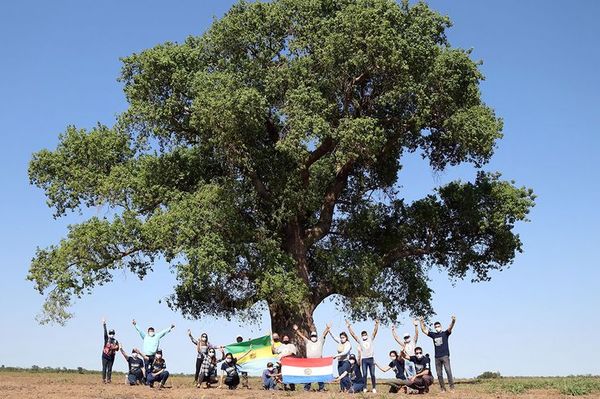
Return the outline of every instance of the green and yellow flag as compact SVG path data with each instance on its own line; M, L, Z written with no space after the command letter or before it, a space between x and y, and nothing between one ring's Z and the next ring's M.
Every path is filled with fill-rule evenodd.
M262 337L239 343L230 344L225 347L226 353L231 353L235 358L239 359L238 364L242 372L247 372L251 374L259 374L265 369L268 362L276 362L277 360L276 356L272 354L271 345L271 337L267 335ZM251 352L242 358L241 357L248 352L249 350Z

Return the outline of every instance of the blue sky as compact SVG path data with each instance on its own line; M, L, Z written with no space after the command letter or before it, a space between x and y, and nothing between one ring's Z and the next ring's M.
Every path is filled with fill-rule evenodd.
M599 373L592 360L600 357L600 348L592 334L600 329L598 283L600 276L598 245L600 177L596 163L600 146L600 74L599 25L600 3L593 1L556 2L507 0L491 2L431 0L432 7L450 16L455 25L448 33L453 46L474 47L473 57L485 60L482 69L488 78L482 85L485 100L505 119L505 136L487 170L500 170L505 177L535 189L538 198L529 223L518 225L525 249L508 271L495 273L490 283L451 282L436 270L431 273L435 309L444 325L453 313L459 318L450 342L455 376L472 377L486 370L498 370L504 375L558 375ZM165 338L162 345L172 371L193 372L195 355L185 330L207 331L216 343L229 343L237 333L254 337L268 331L268 314L257 327L239 327L237 323L211 319L189 322L157 300L169 294L174 278L164 266L142 282L126 273L115 276L115 283L99 289L75 305L76 318L65 327L40 326L33 320L43 301L25 278L35 248L58 242L65 235L67 225L83 219L77 214L53 221L42 192L28 184L27 165L33 151L56 146L58 134L69 124L90 128L99 121L110 125L126 106L120 84L116 81L120 68L119 58L166 41L182 41L186 36L199 34L229 7L232 1L110 1L96 2L60 1L0 2L0 54L0 126L1 142L0 271L0 299L3 321L0 331L0 364L19 366L56 366L100 368L101 318L106 317L128 349L141 343L129 321L135 316L140 324L164 328L174 321L177 330ZM407 198L417 198L429 193L434 186L456 178L473 179L474 169L461 166L436 175L417 157L407 158L400 180ZM332 320L336 332L343 328L343 317L327 302L318 308L315 316L319 327ZM389 329L383 328L376 341L376 355L383 363L393 345ZM421 339L427 353L433 350L430 340ZM398 329L411 331L408 318ZM125 363L119 358L115 369L125 370ZM325 350L332 353L336 348L329 341ZM370 328L369 323L360 323L355 329Z

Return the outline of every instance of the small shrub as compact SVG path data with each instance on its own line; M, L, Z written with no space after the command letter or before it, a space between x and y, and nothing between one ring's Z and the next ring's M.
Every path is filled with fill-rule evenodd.
M477 377L479 379L494 379L501 378L501 376L500 372L495 372L487 371L485 372L484 372Z

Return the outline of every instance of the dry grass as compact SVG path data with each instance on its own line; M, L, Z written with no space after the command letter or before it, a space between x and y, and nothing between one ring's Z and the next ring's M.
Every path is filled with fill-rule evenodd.
M259 379L251 379L252 389L239 389L235 391L212 389L198 389L194 387L190 377L174 376L169 380L170 389L160 390L142 386L131 387L124 384L125 377L121 374L115 374L111 385L102 385L99 374L79 374L35 372L1 372L0 377L0 398L11 399L89 399L93 398L114 399L125 399L138 398L142 399L167 398L189 399L228 398L244 399L259 398L295 398L300 399L319 398L324 399L351 398L368 398L387 399L399 396L387 393L387 386L380 385L378 394L373 393L352 395L337 393L337 385L329 385L327 393L283 392L285 391L269 392L261 390ZM416 397L429 398L502 399L516 398L543 399L578 396L600 398L600 377L566 377L564 378L505 378L490 380L459 381L456 390L451 393L440 393L438 387L434 385L430 394Z

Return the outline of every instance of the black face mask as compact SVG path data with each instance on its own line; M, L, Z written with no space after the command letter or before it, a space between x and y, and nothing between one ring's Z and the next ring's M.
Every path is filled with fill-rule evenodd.
M290 341L288 340L284 340L283 343L285 344L289 344Z

